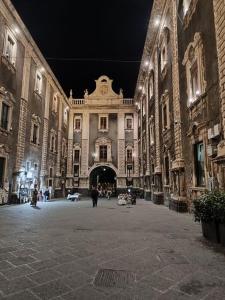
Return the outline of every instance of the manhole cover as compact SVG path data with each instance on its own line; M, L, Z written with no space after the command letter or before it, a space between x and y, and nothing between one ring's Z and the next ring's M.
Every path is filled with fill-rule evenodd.
M96 286L103 287L111 287L124 288L128 286L133 285L135 281L135 274L132 272L121 270L104 269L100 269L95 277L94 281L94 285Z

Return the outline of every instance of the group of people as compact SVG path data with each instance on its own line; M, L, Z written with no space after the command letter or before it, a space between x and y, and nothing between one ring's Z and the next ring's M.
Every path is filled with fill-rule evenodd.
M134 192L128 191L127 193L123 194L119 194L118 199L118 205L124 205L129 204L136 205L136 194Z
M37 185L35 185L32 194L31 206L32 206L36 207L38 199L40 201L45 201L45 202L49 200L50 194L48 187L46 189L43 194L42 190L38 191Z
M113 191L112 187L108 184L106 184L100 185L100 183L97 187L93 186L91 192L91 196L93 204L93 207L97 207L98 199L98 197L107 197L107 199L110 199L111 195L112 195Z
M114 186L109 184L110 183L104 183L101 185L102 184L98 184L97 188L99 197L105 197L109 199L110 199L110 198L114 192Z

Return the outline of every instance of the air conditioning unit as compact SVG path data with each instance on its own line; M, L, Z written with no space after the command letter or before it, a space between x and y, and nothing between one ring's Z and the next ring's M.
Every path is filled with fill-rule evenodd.
M217 124L213 127L208 129L208 139L212 139L218 137L220 134L220 124Z
M207 155L210 157L217 155L217 146L215 145L208 145L207 150Z
M214 127L214 137L216 137L220 135L220 124L216 124Z

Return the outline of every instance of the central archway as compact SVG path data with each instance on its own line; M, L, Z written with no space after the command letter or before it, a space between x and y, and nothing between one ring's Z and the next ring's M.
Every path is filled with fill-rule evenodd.
M95 186L101 185L102 186L109 186L114 188L115 190L116 188L116 172L111 168L107 166L98 166L91 171L90 176L90 187Z

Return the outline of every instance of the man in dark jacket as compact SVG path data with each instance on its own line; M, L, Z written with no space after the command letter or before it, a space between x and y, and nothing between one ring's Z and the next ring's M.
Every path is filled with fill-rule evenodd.
M98 197L98 191L96 187L93 187L91 192L91 196L93 204L93 207L97 207Z

